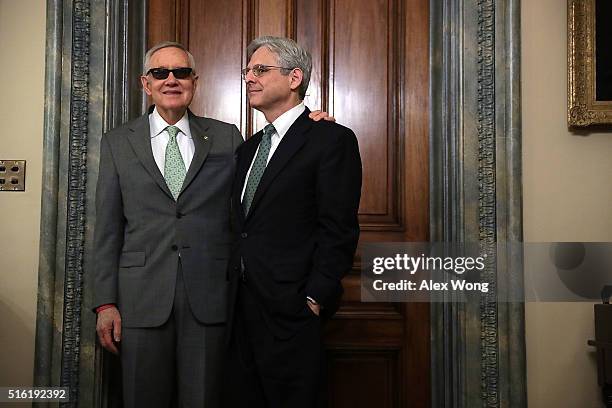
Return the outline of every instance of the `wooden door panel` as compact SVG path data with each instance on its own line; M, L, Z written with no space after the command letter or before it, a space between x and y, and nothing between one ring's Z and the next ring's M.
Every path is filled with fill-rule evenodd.
M399 381L398 350L386 350L374 351L353 349L341 351L332 350L328 352L329 359L328 375L329 379L328 400L330 406L338 408L390 408L397 407L398 385ZM366 377L369 382L367 386L357 386L362 383Z
M147 10L147 24L148 28L147 32L148 36L147 40L149 47L155 44L165 41L178 41L179 37L177 30L181 25L181 17L176 14L180 8L180 0L168 0L164 1L154 0L149 2L149 6Z
M276 36L290 36L292 29L293 2L286 0L259 0L252 3L253 16L257 19L253 22L254 28L254 37L269 35Z
M311 52L312 60L312 69L310 82L305 100L305 104L312 108L318 108L330 112L327 97L327 80L329 76L329 72L324 55L328 47L326 43L327 21L327 17L321 1L298 1L296 7L294 14L296 23L295 28L295 37L296 41L304 46Z
M252 38L262 35L290 36L309 49L313 58L313 69L305 103L312 108L321 108L333 114L339 122L353 129L359 140L364 172L362 195L359 217L362 231L360 242L428 241L428 191L429 27L429 0L229 0L222 2L207 0L150 0L149 40L179 40L186 44L195 56L200 78L199 88L192 104L193 112L237 124L246 136L263 126L263 117L247 108L246 92L238 71L246 65L246 47ZM340 310L325 329L328 369L328 406L333 407L426 407L430 405L429 356L429 304L361 303L360 276L360 254L358 250L353 270L343 281L345 292Z
M363 162L363 192L360 207L360 214L373 216L389 214L389 198L394 192L390 189L395 172L388 172L388 165L395 146L390 146L394 138L389 130L391 123L387 118L389 94L396 88L389 89L389 63L394 57L389 50L389 38L393 37L387 19L387 0L338 0L332 3L331 14L329 59L332 75L330 79L330 110L341 122L356 131L362 156L366 158ZM355 9L359 9L360 13L355 13Z
M244 40L243 25L244 14L242 0L222 0L190 1L189 26L189 36L186 44L194 56L197 65L198 85L192 105L192 110L199 115L204 115L240 126L243 112L240 108L242 103L243 85L240 74L243 58L243 44Z

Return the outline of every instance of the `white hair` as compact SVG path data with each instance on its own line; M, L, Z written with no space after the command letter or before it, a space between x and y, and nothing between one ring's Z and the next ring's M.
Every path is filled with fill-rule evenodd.
M153 54L159 50L165 48L177 48L183 50L187 54L189 62L190 67L195 73L195 60L192 54L188 51L186 47L179 43L170 41L166 41L157 44L152 47L146 52L144 60L144 70L143 74L146 75L148 71L152 68L154 68L150 66L150 61Z

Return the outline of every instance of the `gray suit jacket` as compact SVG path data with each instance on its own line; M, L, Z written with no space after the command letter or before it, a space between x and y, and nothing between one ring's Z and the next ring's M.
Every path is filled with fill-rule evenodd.
M127 327L153 327L163 324L170 315L173 303L179 255L189 302L194 315L202 323L220 323L226 320L226 271L231 241L229 219L231 185L235 167L234 152L243 140L236 126L208 118L198 117L189 112L189 124L195 147L195 154L186 176L181 193L175 202L154 159L151 147L148 113L103 135L100 152L100 166L96 197L96 223L94 243L94 307L114 302L122 315L122 324Z

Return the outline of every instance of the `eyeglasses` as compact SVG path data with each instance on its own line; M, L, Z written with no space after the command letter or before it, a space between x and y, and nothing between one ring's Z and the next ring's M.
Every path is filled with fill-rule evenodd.
M181 67L173 69L161 68L153 68L147 71L146 75L151 74L154 78L158 80L167 79L170 73L172 73L176 79L185 79L193 73L193 69L189 67Z
M290 70L294 69L293 68L277 66L257 64L250 68L248 67L241 70L241 73L243 80L246 80L246 77L251 70L255 77L261 77L265 73L272 69Z

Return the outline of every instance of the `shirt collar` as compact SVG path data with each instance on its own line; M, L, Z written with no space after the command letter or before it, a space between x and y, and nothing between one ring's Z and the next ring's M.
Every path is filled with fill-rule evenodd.
M281 115L272 123L277 133L280 137L282 139L287 132L291 126L297 119L305 110L305 106L303 102L292 108L285 112Z
M158 112L157 108L156 106L151 114L150 113L151 138L155 137L162 133L169 125ZM188 116L187 111L183 116L174 126L178 127L181 133L185 134L189 138L191 138Z

